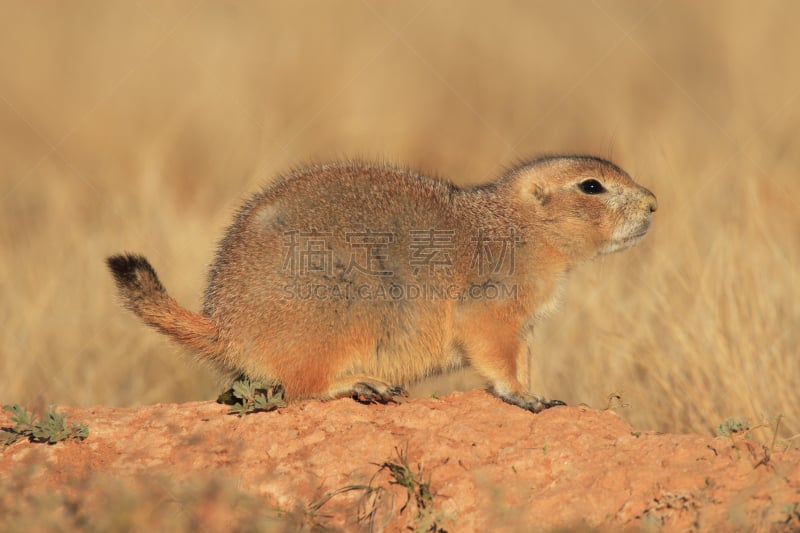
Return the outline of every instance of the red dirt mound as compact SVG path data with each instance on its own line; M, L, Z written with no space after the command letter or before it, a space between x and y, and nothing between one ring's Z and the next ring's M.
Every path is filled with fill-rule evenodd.
M534 415L500 401L484 392L474 391L433 399L415 399L399 405L362 405L351 400L299 402L279 411L237 417L227 414L228 407L208 402L126 409L105 407L60 409L70 420L87 423L91 434L84 442L72 441L52 445L18 442L0 451L0 470L4 477L0 499L0 530L48 528L51 523L90 530L176 527L203 530L263 530L266 523L277 530L322 527L337 529L484 531L545 531L557 528L617 530L710 531L800 531L800 451L772 449L742 435L716 438L637 432L613 412L563 406ZM1 414L0 427L12 426L7 413Z

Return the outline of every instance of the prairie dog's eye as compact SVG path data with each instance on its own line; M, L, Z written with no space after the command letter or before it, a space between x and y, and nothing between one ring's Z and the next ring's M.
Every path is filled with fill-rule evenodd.
M595 194L600 194L606 192L606 190L600 182L594 179L589 179L582 181L579 185L580 190L586 194L594 195Z

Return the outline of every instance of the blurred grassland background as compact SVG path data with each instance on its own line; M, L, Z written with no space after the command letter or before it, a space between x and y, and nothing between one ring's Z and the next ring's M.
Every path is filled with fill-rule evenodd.
M638 248L576 269L561 311L540 328L534 342L533 391L570 402L605 408L608 394L621 391L625 405L617 411L640 429L710 432L728 416L760 422L784 413L783 436L800 433L800 282L800 176L800 4L795 2L591 1L544 2L372 1L237 2L233 1L23 1L0 2L0 401L123 406L213 398L222 388L211 372L120 308L103 257L122 250L145 253L176 300L197 310L217 242L241 201L279 173L308 162L358 156L406 165L465 185L488 181L521 158L552 152L586 152L611 157L660 198L652 232ZM417 389L420 394L476 384L474 376L464 373Z

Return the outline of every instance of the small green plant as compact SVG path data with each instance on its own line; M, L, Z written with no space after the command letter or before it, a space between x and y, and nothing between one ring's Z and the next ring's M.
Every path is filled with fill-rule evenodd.
M232 406L228 414L235 414L241 417L250 413L271 411L286 406L283 389L278 383L266 383L259 381L252 381L246 377L242 377L233 383L232 388L220 395L216 401Z
M401 514L413 500L417 511L414 522L416 532L435 533L440 533L445 531L438 523L447 518L441 513L435 512L433 502L435 494L431 489L431 480L429 475L425 481L421 464L417 464L416 473L409 464L407 453L407 449L395 448L397 454L398 462L387 461L379 465L379 471L388 470L393 479L390 484L400 485L407 490L407 500L400 509Z
M69 439L82 440L88 437L89 433L88 427L84 424L67 423L66 415L56 412L54 407L50 407L43 418L38 418L18 404L2 406L4 410L11 413L11 421L15 424L13 428L4 428L0 433L0 441L6 446L11 445L21 439L27 439L33 442L38 442L52 444Z
M731 437L735 434L746 432L751 429L749 422L745 419L735 419L730 417L717 427L717 436Z
M327 517L320 513L321 508L334 497L347 492L358 491L362 493L357 502L356 515L356 523L365 525L368 531L383 531L394 513L394 506L391 500L391 496L384 487L375 486L369 485L349 485L328 492L319 500L303 509L286 515L289 519L302 529L317 529L324 530L326 526L318 519ZM383 517L385 523L376 525L381 509L388 500L391 506L387 517Z
M384 462L380 464L374 463L378 468L367 485L350 485L328 492L316 502L308 506L299 513L293 513L294 522L313 529L325 526L317 520L326 516L320 513L322 507L335 496L352 491L358 491L362 493L357 502L356 521L370 531L383 531L392 519L396 510L393 493L384 486L375 483L376 477L387 469L391 477L390 485L399 485L407 490L407 499L398 512L403 513L412 503L416 510L413 522L413 531L420 533L447 533L441 526L442 522L454 520L449 516L434 510L434 499L436 495L432 490L430 476L426 480L423 475L422 466L418 464L416 471L410 466L406 449L395 448L397 459Z

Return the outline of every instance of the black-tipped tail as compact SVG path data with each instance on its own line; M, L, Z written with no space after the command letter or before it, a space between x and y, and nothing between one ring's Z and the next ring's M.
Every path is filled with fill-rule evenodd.
M169 297L168 296L155 271L145 257L139 255L126 254L110 256L106 261L111 271L125 306L142 317L143 306L158 304Z
M106 262L114 278L124 305L136 314L147 324L154 327L182 344L199 352L212 360L219 354L218 333L216 325L207 317L187 310L169 296L150 263L142 255L122 254L108 257Z
M153 268L146 258L140 255L128 254L121 254L108 257L106 262L111 272L120 291L143 290L147 288L155 289L163 294L165 290ZM143 283L145 279L149 287L145 287Z

